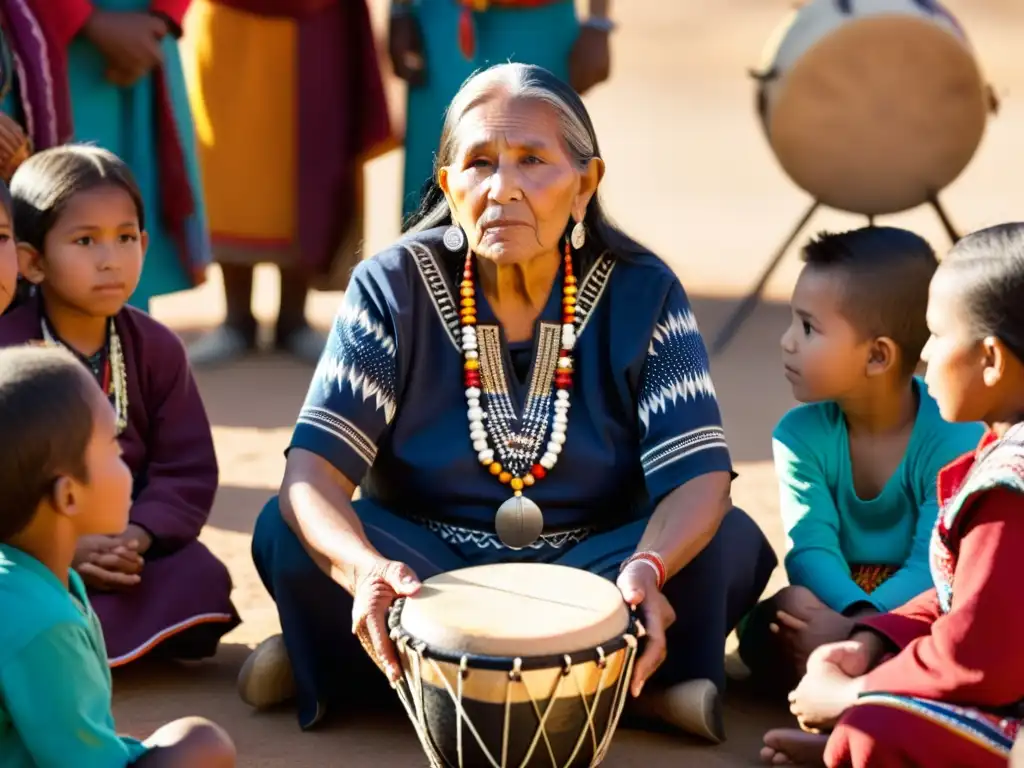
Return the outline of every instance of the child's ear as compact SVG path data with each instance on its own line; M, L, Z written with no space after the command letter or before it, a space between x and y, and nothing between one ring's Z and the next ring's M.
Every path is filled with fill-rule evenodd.
M866 373L869 377L882 375L888 372L899 362L899 349L895 342L889 337L878 337L872 341L870 349Z
M144 258L148 249L149 239L148 232L144 230L140 233L140 243L143 256Z
M982 340L983 370L983 380L987 387L992 387L998 384L1005 373L1010 353L1002 341L996 337L990 336Z
M76 515L78 511L76 495L76 484L69 476L61 476L54 483L51 494L51 499L54 509L60 514L68 517L72 517Z
M21 242L17 243L18 269L19 274L31 283L37 285L41 284L44 280L45 276L45 272L43 268L42 256L36 248L26 243Z

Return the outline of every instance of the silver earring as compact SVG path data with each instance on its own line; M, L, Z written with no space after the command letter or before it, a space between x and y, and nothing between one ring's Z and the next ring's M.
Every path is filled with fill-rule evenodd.
M460 252L465 245L466 241L465 235L462 229L453 223L444 233L443 238L443 245L451 252Z
M584 223L582 221L578 221L572 229L570 239L572 245L574 249L579 250L584 246L586 239L586 231Z

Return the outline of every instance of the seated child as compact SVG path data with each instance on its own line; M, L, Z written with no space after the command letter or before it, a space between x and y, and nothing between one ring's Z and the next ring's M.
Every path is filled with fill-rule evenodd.
M926 383L944 418L956 422L983 421L989 428L979 447L943 468L937 482L941 509L929 549L933 587L895 611L859 620L851 639L819 648L808 661L806 676L790 696L791 710L806 729L834 729L829 737L784 730L766 733L762 758L768 762L882 768L901 766L1005 768L1020 725L1024 700L1024 658L1020 653L1024 624L1018 589L1024 581L1024 264L1024 223L984 229L961 240L940 266L932 282L927 314L931 336L923 355L927 363Z
M785 560L790 585L754 609L740 631L740 655L758 682L768 689L790 690L802 676L807 655L818 645L847 637L856 617L891 610L925 590L929 584L928 545L937 512L935 477L940 468L977 444L984 430L980 424L948 424L914 372L928 335L925 318L929 283L938 263L926 241L907 231L884 226L819 237L804 249L805 265L792 294L792 323L781 339L784 368L796 399L804 403L788 413L774 430L773 448L780 489L780 509L789 547Z
M0 498L0 660L0 764L6 768L104 768L176 766L183 768L227 768L235 765L235 751L228 736L212 723L192 718L170 723L144 742L116 735L111 708L111 679L99 626L80 577L71 567L80 537L119 535L128 523L133 479L118 446L116 416L100 388L70 352L54 348L24 347L0 350Z
M18 270L17 255L13 224L13 205L10 193L6 185L0 182L0 316L5 312L15 299L18 288Z
M197 539L211 511L219 477L210 425L180 341L174 333L141 311L124 305L139 279L146 242L144 213L136 184L126 166L113 154L95 147L67 145L35 154L19 168L12 182L20 272L34 287L35 296L0 320L0 348L41 340L67 347L95 377L109 397L117 415L119 441L135 482L129 526L115 535L88 536L80 542L73 563L86 585L103 630L112 667L125 664L155 650L167 658L198 659L213 655L222 636L240 621L230 600L232 584L226 567Z

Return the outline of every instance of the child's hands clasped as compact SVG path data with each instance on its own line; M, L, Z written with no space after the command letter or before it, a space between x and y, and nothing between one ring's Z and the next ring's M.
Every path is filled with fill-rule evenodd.
M108 591L128 588L140 584L144 561L143 554L152 545L152 539L144 529L132 524L120 536L89 536L80 538L73 565L86 584L94 589Z
M783 610L777 612L777 622L770 625L771 631L781 635L791 651L798 666L805 664L814 650L827 643L833 643L840 638L848 637L854 628L854 621L831 609L822 603L804 612L804 618L799 618Z
M856 639L821 646L811 653L807 662L807 672L796 689L789 694L790 709L803 729L815 732L832 727L846 709L853 705L864 688L864 676L874 663L872 648Z

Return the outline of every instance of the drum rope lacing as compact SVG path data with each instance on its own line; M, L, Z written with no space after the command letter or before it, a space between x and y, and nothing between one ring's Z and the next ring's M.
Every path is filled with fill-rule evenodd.
M568 654L563 657L565 662L561 675L556 677L543 713L522 675L522 658L516 658L508 675L511 682L522 684L538 719L537 730L520 766L527 766L543 736L553 768L559 768L544 727L563 679L572 677L587 716L586 724L565 764L571 766L590 733L593 746L592 768L604 760L623 711L637 653L638 636L628 633L622 635L625 646L621 651L626 654L622 671L614 688L612 711L603 735L598 740L594 719L609 673L608 659L602 646L595 648L598 658L596 663L601 673L593 703L588 705L578 669ZM466 655L460 659L457 685L454 691L447 676L435 660L423 654L427 644L412 642L407 635L396 639L399 649L405 657L412 660L412 670L406 670L405 679L409 693L398 683L395 688L411 720L433 768L444 768L445 764L431 740L427 727L423 701L422 664L426 661L438 679L442 681L456 708L456 738L459 768L465 768L463 748L463 722L493 768L509 768L508 755L512 701L512 686L506 686L501 757L500 763L487 747L465 711L463 704L464 681L471 672ZM638 626L638 631L642 636L643 630Z

